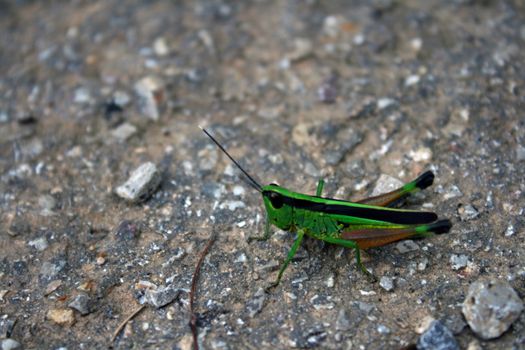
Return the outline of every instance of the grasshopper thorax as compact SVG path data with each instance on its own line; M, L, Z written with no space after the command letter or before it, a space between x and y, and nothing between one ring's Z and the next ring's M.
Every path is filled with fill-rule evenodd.
M269 221L273 224L281 229L286 230L292 226L293 220L293 207L288 203L289 201L288 190L285 189L274 184L272 184L263 187L261 192L263 197L264 205L265 205Z

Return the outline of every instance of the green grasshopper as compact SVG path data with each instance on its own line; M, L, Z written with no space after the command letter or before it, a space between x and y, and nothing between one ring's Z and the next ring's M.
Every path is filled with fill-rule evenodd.
M324 181L319 179L315 196L294 192L274 184L262 186L249 175L215 138L202 128L204 132L230 159L247 177L250 185L262 195L267 214L264 236L250 238L249 240L267 240L270 236L270 225L272 224L283 230L296 233L297 237L279 271L276 281L267 288L271 288L278 285L285 270L293 258L305 235L331 243L355 250L356 261L359 268L372 279L377 279L361 264L360 250L384 245L397 241L410 238L421 238L448 232L452 225L448 219L438 220L436 213L392 208L393 204L410 194L429 187L433 183L434 175L431 171L426 171L414 180L391 192L354 202L322 197Z

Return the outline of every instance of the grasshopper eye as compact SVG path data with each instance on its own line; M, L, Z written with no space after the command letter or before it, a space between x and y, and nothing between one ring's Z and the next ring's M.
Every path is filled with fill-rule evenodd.
M282 207L284 203L282 195L279 195L281 194L275 192L271 192L269 195L269 198L272 205L275 209L278 209Z

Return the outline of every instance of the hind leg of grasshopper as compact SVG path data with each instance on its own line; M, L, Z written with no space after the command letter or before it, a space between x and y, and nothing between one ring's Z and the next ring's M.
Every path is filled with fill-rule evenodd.
M301 243L304 236L304 231L302 230L298 230L297 233L297 237L290 250L288 253L286 260L285 260L280 269L276 281L266 288L267 293L268 292L279 284L283 274L288 265L295 255L296 252Z
M414 180L395 190L387 193L376 196L363 199L356 202L362 204L371 205L387 207L393 205L399 200L405 197L411 193L424 189L433 184L434 175L431 171L427 171Z
M270 221L268 216L266 216L265 229L264 235L262 236L252 236L248 238L248 243L249 243L254 240L259 241L265 241L269 238L271 233L270 230Z
M377 277L365 268L361 261L360 253L360 249L358 245L355 241L331 237L326 237L322 239L328 242L348 248L354 249L356 258L356 264L365 275L373 282L377 281Z

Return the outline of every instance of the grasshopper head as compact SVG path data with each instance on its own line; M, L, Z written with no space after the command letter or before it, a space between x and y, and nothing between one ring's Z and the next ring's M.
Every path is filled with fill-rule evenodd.
M262 194L264 202L270 222L281 229L286 230L290 228L293 222L293 216L292 207L287 203L287 190L274 184L262 187Z

